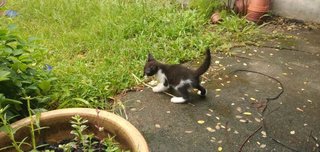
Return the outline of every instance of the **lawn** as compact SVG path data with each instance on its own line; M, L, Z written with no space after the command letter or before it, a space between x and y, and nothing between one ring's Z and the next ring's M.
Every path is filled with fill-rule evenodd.
M18 11L19 17L1 19L5 26L15 24L19 34L26 39L30 38L37 39L37 44L48 49L47 53L42 58L41 65L47 64L53 66L53 72L57 79L52 85L51 95L52 101L48 103L48 108L81 107L96 107L105 108L113 97L125 89L137 85L132 75L142 76L143 66L148 52L152 52L156 58L168 63L177 63L194 59L200 57L208 45L212 50L227 52L233 45L240 45L249 41L255 41L259 33L258 27L242 18L225 11L221 13L224 22L218 25L211 25L209 16L212 10L221 6L221 1L199 0L189 8L183 8L174 0L67 0L21 0L8 2L6 8Z

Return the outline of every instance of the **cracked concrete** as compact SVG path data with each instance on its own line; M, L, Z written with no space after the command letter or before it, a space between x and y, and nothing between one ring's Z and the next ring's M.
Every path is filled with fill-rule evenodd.
M316 145L319 141L320 135L320 70L320 30L309 30L301 29L293 32L286 32L287 35L295 35L297 39L273 39L262 45L266 47L247 46L233 49L234 57L228 57L222 54L212 54L213 62L208 74L205 75L207 82L203 85L209 90L208 95L204 100L194 95L191 102L187 104L170 104L170 96L160 93L153 93L150 89L146 88L139 92L129 92L121 99L125 104L129 121L139 129L147 140L151 150L156 152L173 151L177 152L194 151L198 152L217 151L220 146L223 151L238 151L242 145L244 151L320 151ZM268 101L267 98L275 97L284 91L277 99ZM257 133L253 134L259 127L263 127ZM252 134L248 142L242 143ZM249 71L232 72L240 69ZM262 74L250 72L251 71L261 72ZM278 83L275 79L279 80L283 86Z

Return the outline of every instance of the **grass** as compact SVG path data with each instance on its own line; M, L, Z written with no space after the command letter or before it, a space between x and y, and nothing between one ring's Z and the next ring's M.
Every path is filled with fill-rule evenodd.
M257 27L234 15L222 14L224 21L219 25L208 25L209 20L201 9L183 9L172 0L60 0L21 0L8 2L6 8L19 11L19 17L8 19L2 23L11 24L16 24L20 33L26 37L31 36L38 38L41 44L50 50L46 56L43 64L49 64L53 66L53 71L59 80L54 84L53 99L49 107L53 108L72 107L104 107L109 102L109 98L115 95L124 89L135 85L135 81L131 74L141 76L147 53L152 52L156 58L168 63L177 63L199 57L207 46L219 51L226 51L235 44L251 41L256 37L258 32Z

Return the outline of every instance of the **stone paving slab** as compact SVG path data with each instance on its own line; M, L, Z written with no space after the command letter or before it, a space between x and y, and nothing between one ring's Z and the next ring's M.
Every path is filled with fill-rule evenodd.
M205 75L207 81L204 85L209 89L208 96L204 99L194 95L188 104L176 104L170 103L170 96L162 93L153 93L148 87L141 91L128 93L121 99L125 104L130 122L140 130L149 144L151 151L160 152L170 151L179 152L193 151L197 152L218 151L219 146L224 151L238 151L248 137L253 135L244 145L242 151L320 151L316 145L319 141L320 133L320 44L320 30L301 30L293 33L298 39L279 39L271 40L260 47L250 46L232 49L234 57L229 57L222 54L212 54L213 60L209 73ZM267 100L278 95L283 92L276 100ZM258 132L253 134L260 126Z

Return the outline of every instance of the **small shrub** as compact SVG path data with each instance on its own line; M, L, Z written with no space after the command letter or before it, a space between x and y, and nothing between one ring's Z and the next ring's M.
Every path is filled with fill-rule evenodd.
M44 70L39 67L39 59L43 57L44 50L34 45L30 42L25 41L18 36L14 31L6 28L0 27L0 108L7 107L5 106L9 105L7 112L8 116L18 115L20 118L28 115L27 106L26 102L23 102L25 97L30 96L32 97L31 104L31 108L42 108L51 98L47 96L52 86L51 84L55 79L50 72L52 67L48 67Z

